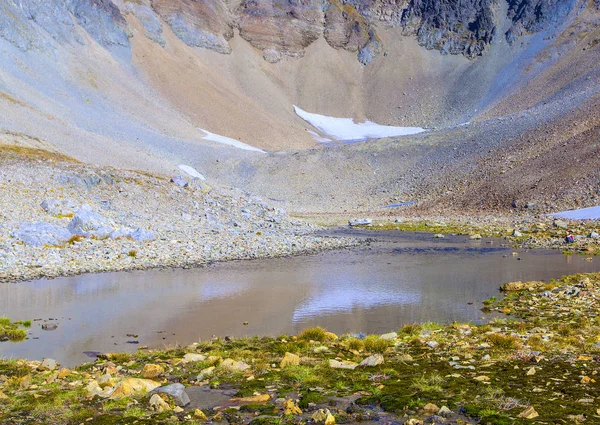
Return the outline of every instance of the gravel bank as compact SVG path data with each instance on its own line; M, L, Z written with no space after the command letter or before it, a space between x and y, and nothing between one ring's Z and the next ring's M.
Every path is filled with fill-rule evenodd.
M96 272L168 267L190 267L218 261L296 255L353 245L354 241L348 238L325 238L312 235L318 227L287 216L285 211L270 206L262 200L231 188L213 186L181 174L184 182L174 183L169 176L160 176L93 166L47 158L4 155L0 162L0 280L4 282ZM31 227L31 223L42 223L59 227L71 231L72 236L67 240L63 236L59 243L46 243L34 247L22 230ZM103 225L110 232L93 232L94 223L89 223L92 230L84 236L73 233L73 217L85 205L99 215ZM44 203L58 206L48 212L42 207ZM35 238L44 241L44 235L35 234Z

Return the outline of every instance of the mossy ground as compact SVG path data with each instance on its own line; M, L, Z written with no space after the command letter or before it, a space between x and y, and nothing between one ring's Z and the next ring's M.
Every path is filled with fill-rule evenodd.
M568 221L562 220L566 228L554 226L554 220L547 218L541 218L537 220L531 220L527 223L511 222L484 222L476 220L452 221L413 220L409 219L399 222L386 220L376 221L370 226L355 226L359 228L375 231L391 231L426 232L434 234L480 236L484 238L503 238L514 247L535 248L549 248L560 249L567 254L575 253L588 256L600 255L600 238L589 237L593 232L600 233L600 222L594 220L582 221ZM572 243L568 243L565 238L572 233L577 239Z
M17 321L13 322L8 318L0 317L0 341L10 340L11 341L20 341L24 340L27 336L26 328L31 327L31 321Z
M59 379L57 371L39 371L37 363L18 360L0 361L0 415L1 423L118 424L199 423L192 411L154 413L149 409L148 396L143 394L118 400L90 397L86 390L87 385L112 371L114 379L139 378L145 364L160 364L166 372L155 379L164 384L175 382L215 390L228 390L237 398L263 394L271 395L266 402L235 403L235 399L221 408L214 406L203 411L214 422L268 424L309 423L313 408L331 409L338 423L359 422L389 415L402 423L410 418L424 419L432 414L423 410L432 404L448 407L454 412L447 423L517 424L600 423L600 336L600 274L572 276L542 285L537 284L488 302L488 307L509 315L485 324L411 324L398 329L396 338L385 340L376 335L361 339L351 336L338 337L321 329L308 329L297 336L261 337L228 340L218 339L166 350L141 350L134 354L107 354L93 363L82 365ZM329 361L335 359L357 362L381 352L386 362L374 367L358 367L353 370L331 368ZM296 416L284 414L281 399L294 399L304 414ZM233 371L222 366L226 357L245 362L251 367L244 371ZM278 367L285 353L298 354L301 364ZM180 362L186 353L204 354L205 360L185 363ZM540 415L530 420L518 416L530 406ZM214 370L197 380L198 374L213 366ZM346 407L339 400L352 400Z

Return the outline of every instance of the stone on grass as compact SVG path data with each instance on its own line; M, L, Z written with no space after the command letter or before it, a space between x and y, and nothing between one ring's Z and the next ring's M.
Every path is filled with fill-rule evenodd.
M423 409L425 412L432 413L437 413L440 409L438 406L432 403L428 403L424 405Z
M201 354L193 353L186 353L183 358L181 362L182 363L184 364L192 362L198 362L206 360L206 356Z
M294 403L292 399L286 399L284 403L284 414L287 415L302 415L302 410Z
M170 406L157 394L153 394L149 401L149 405L151 410L158 412L162 412L171 410Z
M396 339L398 336L399 335L395 332L391 332L389 333L383 334L379 337L382 339L388 341Z
M114 230L110 222L92 209L89 205L84 204L77 212L69 224L68 229L72 234L87 237L93 237L99 239L105 239L109 237Z
M159 394L157 393L167 394L172 397L173 400L177 406L184 407L190 403L190 399L188 395L185 391L184 385L179 383L169 385L165 386L156 388L151 391L151 394Z
M247 370L251 368L250 367L249 365L241 361L236 361L232 359L229 358L224 360L223 361L220 366L223 369L231 371L242 371L242 372Z
M38 368L39 371L52 371L56 369L57 367L57 363L55 360L48 358L44 358L42 362Z
M444 417L448 417L452 415L454 413L446 406L442 406L437 413L438 416Z
M19 229L11 232L11 237L15 238L27 245L34 246L60 246L65 244L72 236L68 229L52 224L43 222L31 223L24 222L19 225Z
M280 363L280 367L283 368L287 366L296 366L300 364L300 357L297 355L292 353L286 352L283 358Z
M359 219L355 219L349 220L348 224L352 227L357 226L368 226L372 225L372 220L367 218L363 218Z
M518 415L519 418L530 419L532 419L538 417L539 415L532 405L530 406Z
M316 423L320 425L333 425L336 423L334 417L328 409L319 409L312 415L311 419Z
M200 371L199 375L198 373L196 380L201 381L210 376L211 376L216 368L213 366L211 366Z
M152 380L136 378L129 378L124 380L117 385L112 393L109 398L113 400L118 399L129 396L136 396L144 394L153 390L156 388L161 387L159 383Z
M439 233L436 234L435 233L433 237L436 238L440 238L438 239L445 238L445 236L443 234Z
M358 365L359 364L353 362L347 361L340 361L332 359L329 360L329 365L331 368L338 369L343 369L354 370Z
M142 370L141 373L142 377L147 379L151 379L155 378L164 373L164 369L162 366L154 364L146 364Z
M384 363L384 357L380 354L375 354L368 357L362 361L359 365L361 367L374 367L380 365Z
M481 240L482 238L483 237L479 234L473 234L472 236L471 234L469 238L472 240Z
M206 422L208 419L206 415L203 411L199 409L195 409L194 412L194 416L197 420Z

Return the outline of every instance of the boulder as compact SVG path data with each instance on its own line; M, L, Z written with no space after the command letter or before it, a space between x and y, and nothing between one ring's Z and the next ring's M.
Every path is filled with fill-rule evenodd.
M68 229L52 224L43 222L39 222L35 223L21 223L19 229L12 232L11 236L30 246L60 246L65 244L72 236Z
M158 412L162 412L171 410L170 406L157 394L153 394L149 401L149 405L151 410Z
M161 387L159 383L152 380L136 378L128 378L119 383L111 394L109 398L113 400L118 399L129 396L138 396L144 394L153 390L156 388Z
M146 364L142 370L141 373L142 377L147 379L151 379L155 378L164 373L165 370L162 366L154 364Z
M87 237L93 237L99 239L105 239L109 237L114 230L110 222L92 209L89 205L84 204L77 212L69 224L68 229L72 234Z
M349 226L353 227L356 226L368 226L372 225L372 220L367 218L360 218L362 219L357 219L349 220L348 222Z
M368 357L362 361L359 365L359 367L374 367L380 365L384 363L384 357L380 354L375 354Z
M553 226L557 228L564 229L568 229L568 225L565 221L557 219L556 218L553 222Z
M313 414L311 418L316 424L323 425L333 425L336 423L334 417L328 409L319 409Z
M358 365L359 364L353 362L347 361L340 361L332 359L329 360L329 365L331 368L338 369L343 369L354 370Z
M156 239L155 233L151 231L146 229L138 228L135 231L131 232L128 236L134 240L137 241L152 241Z
M53 199L44 200L41 204L41 208L50 215L55 216L70 216L74 215L77 206L75 202L71 200L67 199L63 199L57 200Z
M201 354L193 353L186 353L181 361L182 364L184 364L192 362L198 362L206 360L206 356Z
M169 385L155 388L149 393L153 394L157 394L161 393L163 394L167 394L172 397L173 400L177 406L184 407L190 403L190 399L188 395L185 391L184 385L179 383Z
M283 368L287 366L296 366L300 364L300 358L298 355L287 352L286 352L283 358L280 363L280 367Z
M383 334L379 337L382 339L388 341L396 339L398 336L399 335L395 332L391 332L389 333Z
M223 369L231 371L245 371L251 368L249 365L241 361L236 361L232 359L228 358L223 361L220 366Z
M52 371L56 369L57 367L57 363L54 359L44 358L42 362L38 368L39 371Z
M184 187L182 188L188 187L189 184L183 177L179 176L173 176L170 181L180 187Z

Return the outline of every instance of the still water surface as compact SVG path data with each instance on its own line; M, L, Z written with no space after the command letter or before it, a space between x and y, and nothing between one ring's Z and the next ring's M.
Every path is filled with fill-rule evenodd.
M513 250L502 246L500 240L471 241L464 237L433 239L430 234L390 233L378 235L378 240L367 246L300 257L223 263L197 269L158 270L96 274L0 285L0 315L17 320L54 318L59 325L55 331L41 331L42 320L34 322L29 340L19 343L0 343L0 356L36 359L51 357L68 367L89 360L83 352L134 351L140 345L160 347L177 343L186 344L213 336L276 335L283 333L296 333L306 327L319 325L337 333L382 333L394 330L407 323L429 321L481 321L484 315L480 310L482 300L498 294L498 286L508 281L558 278L562 275L600 270L600 259L588 263L580 256L566 256L557 251L520 252L518 257L512 255ZM355 231L356 236L374 235L364 231ZM126 343L133 340L139 341L139 345Z

